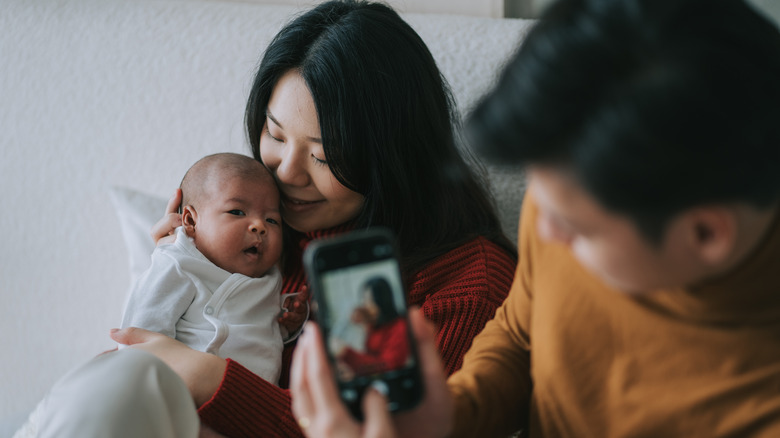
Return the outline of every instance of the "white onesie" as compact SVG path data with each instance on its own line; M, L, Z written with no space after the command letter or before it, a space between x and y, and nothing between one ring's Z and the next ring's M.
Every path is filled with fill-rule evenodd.
M121 327L138 327L161 333L176 339L195 349L235 360L259 376L272 383L277 383L280 374L283 345L282 333L277 319L281 310L281 274L277 266L260 278L253 278L240 274L232 274L214 265L196 247L180 226L176 231L176 242L159 245L152 254L151 266L137 281L131 291L125 309Z

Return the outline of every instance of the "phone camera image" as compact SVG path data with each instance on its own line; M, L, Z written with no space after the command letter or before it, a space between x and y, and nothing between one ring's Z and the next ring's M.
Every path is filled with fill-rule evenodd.
M390 282L384 277L379 275L366 278L358 287L345 307L352 310L341 314L335 324L339 324L339 330L330 337L330 351L336 362L336 370L339 380L348 381L361 377L379 374L402 368L409 364L411 360L406 323L403 312L395 301Z

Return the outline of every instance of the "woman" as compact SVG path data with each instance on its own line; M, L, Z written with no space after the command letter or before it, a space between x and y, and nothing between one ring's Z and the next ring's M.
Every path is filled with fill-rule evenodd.
M420 306L425 316L436 324L438 348L448 374L457 369L468 346L506 296L514 272L515 262L511 244L504 238L483 181L475 177L475 164L466 162L457 148L455 133L458 120L452 98L434 60L421 38L392 10L384 5L349 1L324 3L294 20L276 35L263 56L248 100L245 119L252 153L275 174L282 196L282 215L288 231L284 293L300 291L306 282L301 264L301 250L313 239L373 225L384 225L395 232L400 248L410 304ZM289 393L253 375L236 363L228 360L225 377L212 397L199 408L201 419L223 433L231 435L277 432L284 436L300 433L291 415ZM236 402L257 399L257 406ZM199 394L201 385L188 383Z
M331 350L337 362L336 368L341 379L348 380L356 376L362 376L379 373L398 368L406 364L409 359L409 340L405 321L399 312L394 301L390 284L383 277L373 277L361 288L362 298L360 305L352 310L350 317L351 327L359 327L359 331L364 334L363 348L357 349L353 348L338 338L332 338Z
M265 52L248 99L245 119L252 152L275 174L282 196L282 216L288 231L284 293L296 292L305 285L300 252L312 239L375 225L387 226L397 235L410 305L420 306L425 316L436 324L438 348L448 374L460 367L463 354L506 296L514 273L515 259L512 245L504 237L485 186L472 169L480 167L464 160L456 144L458 118L449 90L423 40L392 9L380 4L347 1L324 3L297 18L278 33ZM289 393L248 373L244 368L230 360L225 378L213 398L199 408L201 420L227 435L277 432L284 436L301 433L290 412ZM258 400L258 406L234 405L234 400Z
M478 165L464 160L456 144L458 116L448 89L427 47L413 29L386 5L352 1L333 1L321 4L294 20L281 30L264 53L249 96L245 117L249 141L255 158L263 162L274 174L282 195L282 214L286 229L283 293L298 292L307 284L301 264L302 249L313 239L376 225L388 227L395 233L400 249L409 305L419 306L426 318L436 324L435 342L448 374L459 368L466 349L505 298L515 270L514 246L504 237L483 180L477 176ZM279 387L265 381L235 362L189 349L169 338L135 328L112 333L114 340L154 354L180 376L191 393L202 422L227 436L299 436L301 431L291 412L291 401L284 372ZM152 231L157 239L167 234L179 220L175 212L179 194L170 201L167 215ZM286 352L288 370L292 346Z

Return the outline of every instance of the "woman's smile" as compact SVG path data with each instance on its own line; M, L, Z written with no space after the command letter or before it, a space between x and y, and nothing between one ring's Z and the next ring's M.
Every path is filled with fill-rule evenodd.
M310 201L294 198L283 195L281 199L284 210L289 213L301 213L306 212L319 206L326 201L320 200Z

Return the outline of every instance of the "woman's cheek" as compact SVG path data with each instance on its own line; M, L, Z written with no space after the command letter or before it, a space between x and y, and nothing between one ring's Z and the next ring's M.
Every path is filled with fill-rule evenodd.
M260 157L260 161L273 173L278 166L278 160L273 159L273 157L265 152L267 148L263 147L262 141L259 146Z

